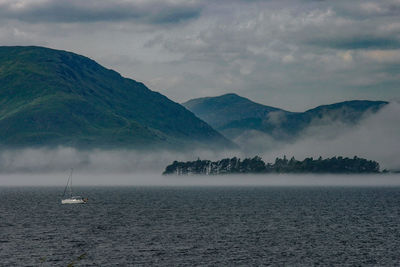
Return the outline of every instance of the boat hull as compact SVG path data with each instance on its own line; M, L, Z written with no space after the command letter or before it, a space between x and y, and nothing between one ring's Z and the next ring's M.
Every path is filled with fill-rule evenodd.
M62 201L61 199L61 204L83 204L87 202L88 201L86 201L83 199L63 199Z

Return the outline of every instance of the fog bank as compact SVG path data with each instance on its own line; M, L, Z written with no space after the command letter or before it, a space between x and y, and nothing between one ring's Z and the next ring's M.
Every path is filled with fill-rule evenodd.
M73 178L74 192L79 195L80 191L79 186L400 186L400 174L352 175L291 175L283 174L253 175L237 175L215 176L163 176L159 174L141 174L137 173L131 174L101 174L79 173L74 174ZM64 187L67 181L68 173L38 174L0 174L0 186L57 186ZM59 192L62 193L62 187Z
M376 113L365 117L355 126L351 126L338 122L332 122L322 125L313 125L305 130L300 137L295 142L288 144L275 144L275 147L261 154L264 160L269 162L274 161L275 157L286 155L289 157L294 156L298 159L303 159L306 157L312 157L317 158L321 155L323 158L337 156L345 156L350 157L357 156L377 161L381 164L381 169L400 169L400 104L395 102L389 104Z
M356 156L378 161L381 165L381 169L390 169L395 170L400 169L400 103L391 103L375 114L368 116L355 126L350 126L335 122L313 125L305 130L297 140L289 144L272 140L268 135L250 136L246 137L252 145L236 151L216 151L196 150L185 152L161 151L107 150L86 150L82 151L68 147L8 150L0 150L0 173L6 174L21 173L68 173L70 168L74 168L78 173L87 174L107 174L162 173L166 166L175 160L186 161L201 159L217 160L228 157L253 157L260 154L265 162L274 162L275 158L285 156L290 157L294 156L299 160L309 157L323 157L344 156L351 157Z
M222 158L240 154L238 151L220 151L220 152L201 150L195 150L187 152L177 152L164 150L160 151L112 150L78 150L74 148L66 147L61 147L57 148L26 149L12 150L4 150L0 152L0 173L55 173L68 171L71 168L83 173L162 173L166 166L176 160L182 161L195 160L198 158L216 160Z

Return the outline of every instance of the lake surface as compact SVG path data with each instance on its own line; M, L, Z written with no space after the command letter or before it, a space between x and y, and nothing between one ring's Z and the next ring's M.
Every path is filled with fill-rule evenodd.
M73 262L77 266L155 265L170 266L215 265L233 266L268 265L368 265L391 266L400 264L400 187L178 187L79 187L74 189L90 199L87 205L60 205L60 197L63 187L0 187L0 266L65 266Z

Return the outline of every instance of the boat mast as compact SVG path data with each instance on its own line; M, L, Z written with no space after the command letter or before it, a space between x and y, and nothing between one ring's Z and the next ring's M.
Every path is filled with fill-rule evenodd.
M68 189L70 197L72 197L72 178L73 168L71 168L71 170L70 174L68 178L67 184L64 190L63 196L65 197L67 191Z
M71 198L72 196L72 180L73 168L71 168L70 177L70 182L69 191Z

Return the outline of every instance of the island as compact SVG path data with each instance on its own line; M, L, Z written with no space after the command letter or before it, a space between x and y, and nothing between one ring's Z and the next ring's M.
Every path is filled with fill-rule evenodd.
M236 157L223 159L218 161L202 160L183 162L174 161L172 164L168 165L162 175L212 175L235 174L254 174L277 173L327 173L342 174L375 173L380 173L380 167L378 162L354 156L353 158L343 157L342 156L323 159L321 156L317 159L307 158L301 161L297 160L293 157L289 160L285 156L282 158L276 158L274 163L265 163L259 155L252 158L246 158L242 160Z

